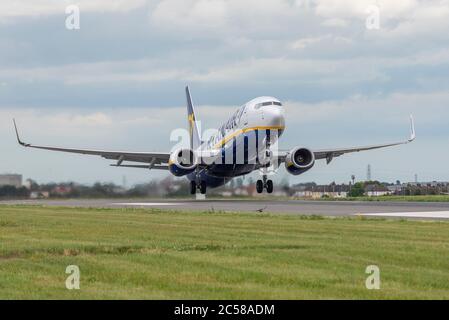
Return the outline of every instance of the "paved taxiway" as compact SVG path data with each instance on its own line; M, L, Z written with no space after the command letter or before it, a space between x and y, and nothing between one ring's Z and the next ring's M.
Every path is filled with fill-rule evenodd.
M306 215L341 216L363 215L385 217L410 218L449 219L449 203L375 202L331 202L321 201L269 200L201 200L197 201L193 200L137 200L109 199L81 200L33 200L11 201L0 201L0 205L15 204L78 207L111 208L129 207L152 208L195 211L217 211L240 212L261 212Z

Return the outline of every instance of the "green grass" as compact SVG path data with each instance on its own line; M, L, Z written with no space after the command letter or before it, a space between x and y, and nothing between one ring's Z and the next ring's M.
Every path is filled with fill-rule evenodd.
M381 201L404 202L449 202L449 195L427 195L405 196L394 196L386 195L388 196L370 197L366 196L360 197L336 198L328 198L318 199L321 201L378 201L383 202Z
M202 213L166 212L157 210L48 208L44 207L4 206L0 208L0 299L234 299L449 299L449 223L353 218L332 218L226 213ZM81 270L81 290L68 291L65 287L65 270L67 265L78 265ZM381 269L381 290L373 291L365 289L365 267L375 264Z
M333 198L332 197L315 199L298 197L277 196L267 195L263 195L255 198L250 196L243 196L233 197L233 199L237 198L241 200L264 201L276 201L295 200L302 201L300 200L317 201L362 201L375 202L377 201L384 202L388 201L393 202L449 202L449 195L416 195L402 196L390 195L374 197L363 196L361 197ZM226 200L232 198L224 197L212 196L207 198L210 200Z

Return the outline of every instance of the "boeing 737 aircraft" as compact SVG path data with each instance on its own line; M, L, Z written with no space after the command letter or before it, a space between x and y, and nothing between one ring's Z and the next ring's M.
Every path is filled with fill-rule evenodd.
M188 86L186 88L188 121L190 142L190 147L177 149L172 152L127 152L65 148L35 145L22 142L19 135L15 121L14 125L19 144L26 147L63 152L102 156L103 158L117 161L112 166L119 167L168 170L177 177L186 176L191 185L191 194L195 194L199 190L202 194L206 193L207 188L215 188L225 184L235 177L246 175L256 170L260 170L263 179L257 181L256 188L258 193L262 193L265 188L268 193L273 193L273 181L267 178L270 168L276 168L282 163L290 174L299 175L304 173L314 167L316 160L325 159L328 165L334 158L344 154L395 146L410 143L416 139L413 117L411 117L411 137L405 141L385 144L347 148L342 148L318 150L310 149L300 145L288 150L277 150L277 143L285 129L285 112L282 104L278 99L271 97L260 97L252 100L242 106L206 141L202 141L195 114L194 107Z

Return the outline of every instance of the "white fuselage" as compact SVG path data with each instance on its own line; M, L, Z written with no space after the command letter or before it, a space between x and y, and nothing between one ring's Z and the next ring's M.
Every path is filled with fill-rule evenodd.
M218 132L210 137L208 140L203 143L202 148L204 150L215 150L223 147L223 144L226 144L234 138L244 133L257 130L279 130L282 132L285 128L285 115L283 107L281 103L278 99L271 97L261 97L254 99L242 106L224 123L218 128Z
M285 128L285 118L284 109L281 103L278 99L271 97L260 97L250 101L241 107L224 123L219 127L217 132L201 144L200 151L203 154L209 154L213 161L203 173L205 175L203 179L215 181L215 183L209 183L210 186L217 186L226 182L220 183L214 178L218 178L219 182L225 178L230 178L246 174L261 167L262 160L270 146L276 143L278 138L281 136ZM193 179L193 175L188 178Z

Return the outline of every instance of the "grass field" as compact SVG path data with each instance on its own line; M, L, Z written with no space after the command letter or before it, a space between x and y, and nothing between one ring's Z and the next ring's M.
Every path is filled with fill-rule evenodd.
M449 299L449 223L353 218L328 218L207 212L201 213L164 212L155 210L119 209L85 209L0 206L0 299L184 299L284 299ZM381 272L381 290L366 290L365 285L367 265L378 265ZM65 286L67 265L78 265L81 271L81 290L67 290Z
M336 198L328 197L315 199L299 197L287 197L275 196L264 194L262 195L257 195L257 197L251 196L233 196L234 199L249 200L258 201L262 200L267 201L276 201L297 200L330 201L349 201L388 202L449 202L449 195L417 195L403 196L391 195L372 197L365 196L359 197ZM208 196L208 200L218 199L216 200L230 199L226 197Z
M384 202L388 201L395 202L449 202L449 195L425 195L405 196L385 195L387 196L370 197L366 196L360 197L336 198L332 198L318 199L324 201L379 201Z

